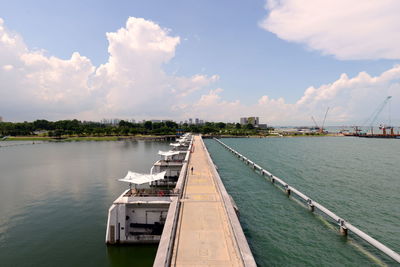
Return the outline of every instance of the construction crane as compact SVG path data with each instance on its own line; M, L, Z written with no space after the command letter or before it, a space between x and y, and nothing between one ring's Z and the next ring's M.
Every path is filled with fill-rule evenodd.
M329 109L329 107L328 107L325 114L321 129L320 128L320 133L323 133L323 129L325 124L326 119Z
M316 121L312 115L311 118L313 121L316 127L316 129L320 132L318 133L323 133L323 128L325 124L326 119L329 109L329 107L328 107L325 114L321 127L317 125L319 124L316 123Z
M313 116L311 116L311 118L313 121L316 127L317 128L314 128L319 130L319 127L316 122Z
M383 109L390 100L393 97L391 96L387 96L385 99L377 108L371 115L370 118L369 118L364 122L363 126L368 125L371 129L371 133L373 136L373 126L376 120Z

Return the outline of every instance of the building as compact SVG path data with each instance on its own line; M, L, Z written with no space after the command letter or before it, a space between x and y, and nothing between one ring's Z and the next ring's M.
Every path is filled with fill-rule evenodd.
M258 128L261 129L268 129L268 125L266 124L258 124Z
M195 118L195 124L198 125L199 123L199 118Z
M189 124L193 124L193 122L192 118L189 118Z
M1 115L0 118L0 122L3 122L3 119Z
M244 117L240 118L240 124L243 125L251 124L252 125L255 127L258 127L259 123L259 117Z

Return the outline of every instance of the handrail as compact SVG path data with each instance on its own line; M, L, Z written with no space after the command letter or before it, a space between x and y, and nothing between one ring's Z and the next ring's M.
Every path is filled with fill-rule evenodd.
M326 215L334 220L340 227L341 233L346 234L348 230L349 230L362 239L381 251L390 257L397 262L400 263L400 255L380 242L359 229L343 219L322 205L315 201L310 198L295 188L286 183L285 181L275 176L266 170L260 167L259 168L261 175L265 175L270 178L273 183L276 181L283 186L287 194L289 195L293 193L295 194L306 202L312 212L316 208ZM248 164L250 163L254 168L259 167L259 166L230 147L221 141L215 138L212 138Z
M178 196L174 199L170 205L167 216L163 231L157 251L156 257L153 266L156 267L166 267L171 265L171 261L174 244L175 237L178 223L180 206L181 203L180 200L182 196L183 188L186 181L188 166L188 160L189 162L191 152L190 151L193 140L192 136L188 151L186 156L179 176L178 181L174 190L178 192Z

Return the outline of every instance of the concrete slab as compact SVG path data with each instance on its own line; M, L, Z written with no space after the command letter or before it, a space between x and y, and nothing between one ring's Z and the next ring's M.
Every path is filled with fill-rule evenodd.
M207 152L203 147L201 137L195 135L194 140L195 149L191 156L188 166L188 173L187 181L185 185L183 197L181 201L180 220L179 220L172 261L171 266L244 266L241 254L233 232L231 223L227 213L226 208L214 177L210 169L215 167L209 164ZM192 174L190 170L192 166L194 170Z

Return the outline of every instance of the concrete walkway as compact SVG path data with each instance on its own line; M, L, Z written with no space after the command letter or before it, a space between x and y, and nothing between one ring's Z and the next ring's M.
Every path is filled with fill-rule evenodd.
M194 136L194 151L191 156L188 167L188 175L183 194L180 214L171 265L174 266L244 266L243 262L221 194L214 176L210 170L215 166L210 166L207 153L203 146L203 142L199 136ZM190 170L193 165L194 170L192 174Z

